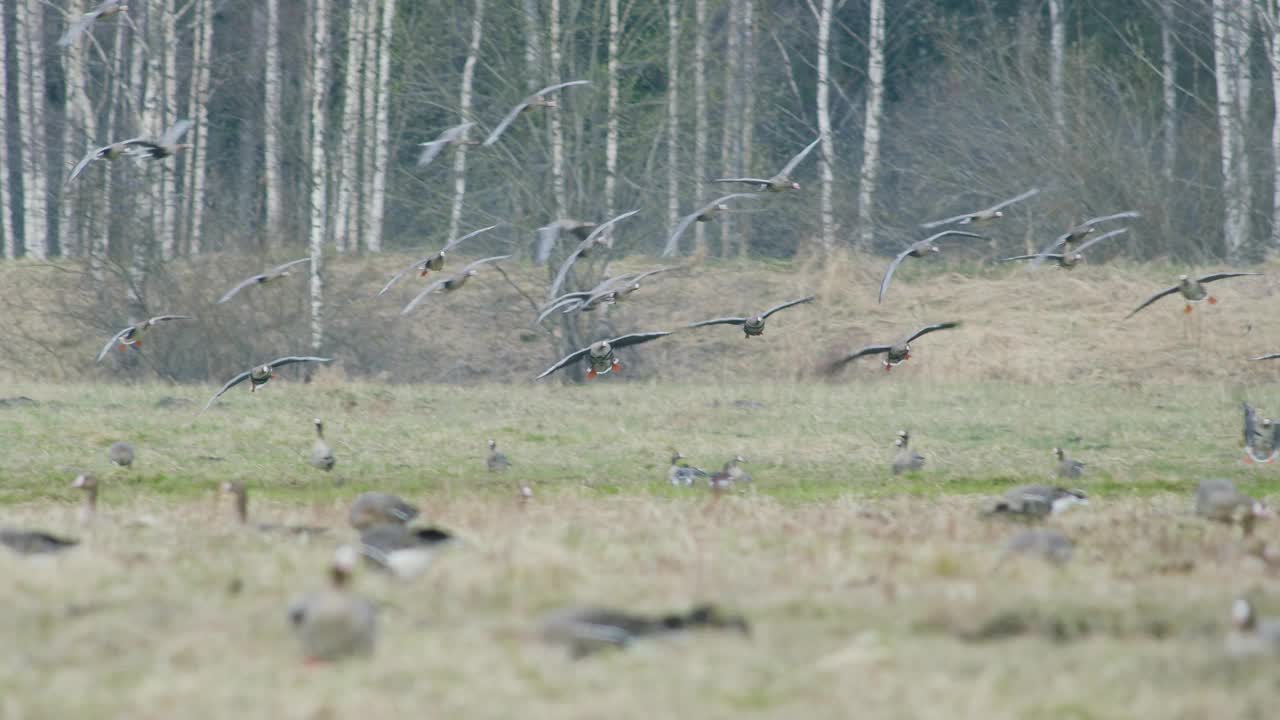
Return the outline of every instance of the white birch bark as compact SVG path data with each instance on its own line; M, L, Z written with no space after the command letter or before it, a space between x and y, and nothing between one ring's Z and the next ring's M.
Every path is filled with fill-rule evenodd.
M85 90L84 55L88 45L77 43L65 49L63 53L65 88L64 101L63 154L66 159L77 159L88 149L88 145L96 138L94 114ZM78 257L81 253L80 236L85 225L82 221L83 215L83 206L78 195L67 192L67 188L58 182L60 198L59 206L60 214L59 230L61 254L66 257ZM74 15L83 12L86 3L81 0L75 0L68 10Z
M736 125L739 110L737 81L740 68L739 45L739 27L741 15L741 0L729 0L728 5L725 72L725 84L721 122L722 135L721 140L721 171L723 176L730 177L738 174L734 164L736 157L733 146L739 138ZM720 233L720 256L726 258L730 255L732 242L733 224L729 215L725 214L718 221Z
M1166 181L1172 181L1176 170L1178 121L1177 110L1177 81L1176 48L1174 44L1174 0L1162 0L1161 9L1162 75L1162 119L1163 141L1162 171Z
M370 190L373 174L375 155L370 144L374 134L374 127L377 111L377 65L380 19L380 3L370 0L365 18L364 51L365 62L362 71L362 112L360 120L361 128L361 182L356 186L357 194L353 200L360 208L360 231L357 236L362 246L368 248L367 235L372 224ZM351 251L358 249L352 246Z
M1224 200L1224 239L1229 260L1238 260L1247 237L1247 217L1241 197L1244 189L1241 185L1239 174L1239 128L1236 115L1239 107L1235 94L1239 86L1234 76L1236 52L1232 46L1236 39L1231 24L1237 21L1234 15L1235 0L1213 0L1213 43L1222 175L1222 188Z
M695 0L694 100L695 106L694 171L696 193L696 206L701 208L705 197L705 185L707 181L706 160L708 133L706 74L707 38L707 0ZM705 230L705 223L694 223L695 245L695 254L699 257L704 257L707 253Z
M564 139L559 104L547 108L548 112L551 138L553 190L556 207L556 218L567 218L567 193L564 172ZM560 83L561 59L561 47L560 0L550 0L549 15L550 84Z
M1272 86L1273 114L1271 139L1273 182L1273 203L1271 233L1271 251L1280 250L1280 0L1262 0L1259 15L1264 26L1264 39L1266 48Z
M471 121L471 114L474 74L479 55L483 31L483 21L485 6L484 0L475 0L471 29L470 41L462 75L459 104L461 122ZM451 205L449 231L446 238L459 237L462 212L465 199L468 131L455 146L453 164L454 191Z
M311 271L310 275L311 343L313 352L320 352L323 346L323 291L322 274L323 246L326 235L327 196L326 192L327 160L325 140L326 132L328 76L330 57L328 26L328 0L312 0L313 17L311 100L311 144L310 243Z
M1050 23L1050 60L1049 65L1050 87L1050 103L1053 123L1052 136L1058 148L1064 147L1066 126L1063 70L1065 49L1065 15L1063 5L1064 0L1048 0Z
M264 63L264 125L263 129L266 223L263 244L268 245L281 240L283 233L283 183L280 148L280 137L283 115L282 84L283 68L280 55L279 0L266 0L267 14L266 40Z
M5 259L13 260L17 254L17 243L14 233L13 216L14 204L10 186L8 143L9 128L12 127L8 111L7 90L8 71L4 43L6 27L6 13L0 7L0 230Z
M347 150L342 155L340 174L338 178L337 206L334 221L335 249L341 254L358 248L358 224L354 218L359 209L355 205L355 186L359 183L357 150L360 146L359 131L362 68L364 64L364 36L367 20L366 2L352 2L349 10L347 36L347 53L344 82L344 94L342 128L343 143Z
M43 61L43 5L37 0L18 0L15 5L15 37L26 40L17 43L17 60L19 64L18 101L22 153L23 219L24 255L42 261L47 257L47 196L43 157L45 142L43 111L45 99Z
M89 256L90 273L96 292L101 296L105 289L104 265L110 251L111 220L109 211L112 197L112 173L104 173L101 192L95 205L95 221L91 226L92 237L90 241ZM125 41L125 23L117 23L113 47L112 70L108 83L107 91L109 95L106 120L102 135L109 137L114 133L118 109L121 104L123 91L121 77L126 50Z
M751 166L754 125L756 68L755 53L755 23L754 0L743 0L742 17L742 75L741 141L738 150L740 169L745 173L750 172ZM751 244L751 224L747 215L739 223L739 255L744 258L749 256Z
M178 120L177 80L178 76L176 16L170 0L161 0L164 64L162 97L163 117L161 127L167 129ZM167 262L176 256L177 242L177 224L178 174L179 157L173 157L158 163L161 194L160 230L162 259Z
M187 194L190 199L188 218L190 225L189 253L196 256L203 251L203 228L205 204L205 192L208 151L208 103L210 90L213 29L212 0L197 0L197 18L198 44L195 49L192 86L196 89L191 93L195 110L191 116L194 123L191 132L195 133L194 146L190 160L191 168L190 183L187 187Z
M370 203L370 225L367 235L366 249L371 252L381 252L382 240L388 158L390 88L390 68L396 0L384 0L379 44L378 65L378 94L373 143L374 161Z
M680 218L679 209L679 96L680 0L668 0L667 5L668 18L667 101L666 113L667 134L667 235L671 235ZM675 248L674 252L678 253L680 248Z
M821 181L820 196L820 241L823 254L829 254L834 250L835 242L833 201L834 179L832 164L834 153L830 113L830 41L833 6L833 0L822 0L818 19L816 103L820 142L820 150L818 161Z
M884 0L870 0L870 28L868 42L868 66L866 112L863 142L863 159L860 177L858 215L860 248L864 250L870 249L874 232L873 221L873 205L879 169L880 128L884 85L884 43L885 27Z
M608 96L606 140L605 217L610 218L615 217L616 207L620 99L618 74L619 70L619 43L621 27L619 0L608 0L607 92ZM606 240L612 244L612 229L606 231Z
M538 0L522 0L525 26L525 44L526 86L529 93L535 92L539 88L544 75L542 64L541 33L541 24L538 11Z

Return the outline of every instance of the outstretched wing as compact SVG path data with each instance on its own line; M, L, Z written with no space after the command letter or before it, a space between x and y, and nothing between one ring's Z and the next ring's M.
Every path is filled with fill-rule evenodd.
M556 276L548 289L548 297L554 297L560 291L567 276L568 271L585 250L593 246L597 237L616 223L639 212L639 210L632 210L615 217L596 227L575 249L564 261L558 271Z
M431 294L441 288L452 279L462 274L461 270L458 274L436 280L427 286L410 301L401 311L401 315L406 315L412 311Z
M960 230L948 229L934 234L928 237L923 242L930 243L947 236L960 236L978 239L987 239L985 235Z
M638 213L640 209L636 209L621 214L597 226L588 236L581 245L582 249L590 248L592 244L598 237L615 224L625 219Z
M176 122L169 128L159 140L158 144L162 146L170 146L176 143L179 139L183 137L193 124L191 120L183 119Z
M778 176L788 176L807 156L818 144L821 138L817 138L788 161L784 167L778 172Z
M1160 299L1171 294L1178 292L1178 286L1176 285L1165 289L1153 295L1128 314L1125 319L1131 318L1131 317Z
M565 296L547 305L540 313L534 324L541 324L547 317L558 309L566 308L566 312L571 312L573 308L568 306L579 307L584 304L585 300L579 297Z
M858 358L868 355L887 353L891 349L891 345L872 345L864 347L857 351L842 358L840 358L828 364L824 370L828 373L833 373L841 368L848 363Z
M279 265L269 270L266 274L270 277L278 276L290 268L311 261L311 257L305 257Z
M417 161L416 166L420 168L428 166L444 149L449 144L449 140L437 139L432 141L421 143L419 145L423 149Z
M891 279L899 264L911 253L915 246L914 243L894 257L889 264L880 286L877 302L878 304L882 302L884 294L886 293L891 281Z
M812 302L817 296L811 295L799 299L788 301L773 307L760 314L762 319L766 319L773 314L780 311L796 305Z
M1253 361L1259 361L1280 358L1280 353L1271 353L1256 357L1250 359Z
M1089 221L1059 236L1035 256L1031 268L1037 267L1046 259L1063 257L1063 254L1056 254L1052 252L1066 243L1067 238L1079 230L1090 226L1089 223L1098 222L1116 217L1127 217L1130 213L1122 213L1112 216L1107 216ZM1095 237L1084 243L1074 250L1075 253L1082 253L1085 249L1102 240L1127 232L1129 228L1120 228Z
M247 370L235 376L222 386L210 399L201 411L200 414L208 410L219 397L232 388L250 377L251 371Z
M1034 196L1041 191L1037 188L1033 188L1025 192L985 209L962 214L941 220L921 224L921 227L928 229L959 222L974 215L993 212L1000 210L1010 205L1027 199Z
M195 318L193 316L185 315L159 315L161 316L156 316L149 319L146 324L150 325L154 325L160 322L175 320L190 320Z
M1087 228L1097 224L1117 219L1132 218L1138 218L1142 217L1141 213L1134 211L1126 211L1118 213L1092 218L1084 221L1072 230Z
M377 294L379 297L383 295L406 274L412 270L426 263L430 259L429 257L416 261L393 275L380 291Z
M471 232L449 241L441 252L448 252L466 240L493 229L499 226L495 224Z
M264 274L256 274L244 280L226 292L215 304L221 304L226 302L243 289L248 286L257 282L267 276Z
M575 80L551 85L543 88L530 97L543 96L549 93L566 87L590 84L590 81L584 80Z
M288 356L279 358L267 364L273 369L295 363L314 362L326 363L331 362L332 358L327 358L312 356Z
M739 177L737 178L718 178L711 180L711 182L720 183L743 183L755 185L768 186L772 181L767 179L748 177Z
M1060 260L1063 256L1062 254L1052 253L1043 255L1039 254L1035 254L1015 256L997 259L996 262L1006 262L1024 260L1031 260L1042 257L1049 259Z
M73 43L77 38L91 27L98 18L100 13L91 12L82 15L70 24L63 36L59 39L58 44L61 47L66 47Z
M100 157L103 152L107 150L110 146L105 146L91 151L82 158L73 169L66 181L64 182L64 186L76 178L91 162Z
M904 343L909 343L926 334L936 331L955 328L959 326L960 322L943 322L922 327L913 334L903 340Z
M96 358L95 362L101 362L102 360L118 340L135 327L133 326L129 326L115 334L104 346Z
M1241 272L1222 272L1203 276L1197 279L1201 283L1208 283L1229 278L1247 276L1257 276L1261 273Z
M690 214L683 217L676 226L663 251L662 256L667 257L674 255L679 239L687 228L701 215L711 209L729 200L742 197L758 198L759 194L751 193L732 193L713 200Z
M576 361L591 351L589 346L580 349L566 356L536 377L535 380L539 380L559 370Z
M720 324L737 325L741 325L745 324L746 318L736 317L725 317L691 323L685 327L694 328Z
M482 143L482 146L486 147L494 145L507 128L520 114L529 104L529 100L527 99L517 104L503 119L499 124Z
M495 256L477 260L470 263L460 270L460 274L478 269L480 266L494 262L511 258L513 255L507 254L508 255Z
M616 348L614 349L643 343L672 334L668 331L658 331L656 332L633 333L609 340L610 345Z
M1103 240L1128 232L1128 228L1121 228L1109 231L1091 239L1087 242L1078 247L1075 251L1077 253L1083 253L1085 250Z

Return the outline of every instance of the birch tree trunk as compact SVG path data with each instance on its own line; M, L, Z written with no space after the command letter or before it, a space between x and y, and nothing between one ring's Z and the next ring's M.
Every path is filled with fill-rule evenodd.
M1264 39L1266 47L1272 87L1273 112L1271 142L1273 169L1273 204L1271 230L1271 252L1280 251L1280 0L1263 0L1259 13L1264 26Z
M741 141L738 151L740 169L745 173L750 171L751 167L754 122L756 73L754 40L755 30L754 0L743 0L741 63L742 73ZM749 256L751 244L751 224L747 215L739 224L739 254L744 259Z
M1232 74L1237 84L1234 94L1236 102L1235 133L1238 182L1239 222L1242 232L1241 248L1247 247L1251 238L1252 199L1253 193L1250 155L1247 147L1251 100L1252 65L1250 61L1250 51L1252 43L1254 6L1255 0L1236 0L1235 19L1228 26L1233 30L1234 37L1229 47L1234 51Z
M737 81L740 68L739 41L741 10L741 0L729 0L728 6L725 71L725 85L721 126L722 131L721 144L721 173L726 177L737 175L734 163L736 159L733 145L739 138L736 124L740 107ZM719 218L720 240L720 256L726 258L731 254L733 224L729 215L725 214Z
M310 243L311 271L310 275L311 339L312 351L319 353L323 346L323 291L322 274L323 246L326 235L327 196L326 192L327 162L325 139L326 134L328 75L330 56L328 25L328 0L312 0L313 16L311 99L311 143Z
M1062 0L1048 0L1050 23L1050 61L1049 65L1050 85L1050 102L1053 119L1052 136L1056 145L1060 149L1065 147L1065 135L1066 125L1063 71L1065 47L1065 20Z
M195 134L194 143L190 159L190 181L186 187L189 200L187 217L190 227L188 254L197 255L203 251L203 225L205 205L205 187L208 151L208 104L210 88L210 71L213 29L212 0L197 0L195 26L197 43L194 49L191 103L194 107L189 114L194 123L191 132Z
M1235 65L1237 51L1233 46L1236 40L1232 24L1238 21L1233 10L1236 4L1235 0L1213 0L1213 42L1222 174L1222 187L1224 199L1224 237L1228 259L1237 261L1247 240L1247 205L1242 196L1246 189L1241 184L1239 154L1241 149L1240 130L1237 115L1240 106L1235 94L1239 89Z
M619 0L608 0L608 7L607 90L608 96L606 142L605 218L614 218L616 211L616 203L620 102L619 83L619 39L620 33ZM612 229L606 231L606 240L612 247Z
M564 137L559 104L547 107L551 137L553 190L556 207L556 218L567 218L567 193L564 172ZM560 0L550 0L549 15L549 44L551 85L560 82L560 72L562 63L560 37Z
M368 248L368 235L371 225L371 201L370 188L374 171L374 153L370 143L374 135L374 127L377 111L377 63L380 20L380 3L370 0L365 19L364 50L365 63L362 72L362 85L363 99L361 119L361 181L357 188L357 196L352 202L358 202L361 209L360 232L363 247Z
M858 185L858 244L863 251L870 249L875 230L872 224L872 214L876 191L876 179L880 172L880 118L884 97L884 0L871 0L871 30L867 44L867 118L863 125L862 136L862 171Z
M695 107L694 168L694 179L696 190L695 205L700 208L705 201L706 161L708 130L706 82L707 28L707 0L695 0L694 102ZM705 231L705 223L695 223L695 254L700 258L705 257L707 250Z
M471 87L476 75L476 63L480 57L480 41L484 35L484 0L476 0L475 9L471 18L471 42L467 47L467 60L462 66L462 87L458 99L459 114L463 122L469 122L471 118ZM455 146L453 157L453 203L449 208L449 239L457 238L462 224L462 204L467 194L467 141L470 130L462 135L462 141Z
M43 33L43 4L38 0L18 0L15 5L15 33L19 74L17 86L22 155L23 217L23 235L25 256L43 261L47 256L47 191L44 162L45 140L44 106L45 100Z
M279 0L266 0L267 15L264 69L264 124L263 133L266 224L263 245L268 246L275 242L283 242L283 183L280 147L280 136L283 114L282 87L283 68L280 56Z
M1174 0L1162 0L1161 8L1162 12L1161 21L1162 63L1163 146L1162 169L1166 183L1173 180L1176 167L1178 122L1177 109L1177 82L1176 49L1173 38L1175 15Z
M163 113L162 128L168 128L178 120L177 105L177 45L176 16L170 0L161 0L162 25L164 57L163 84ZM176 256L177 240L178 157L158 163L161 193L160 237L162 259L167 262Z
M544 76L544 71L542 66L541 33L541 25L538 9L538 0L522 0L525 26L525 46L526 84L528 92L532 93L539 89L541 80Z
M6 12L0 7L0 230L5 259L13 260L17 254L17 242L14 234L13 213L15 207L14 198L9 185L10 180L8 147L9 129L12 125L8 111L7 88L8 71L5 52L6 26Z
M355 217L358 211L353 201L359 181L356 149L362 146L359 136L362 68L365 62L363 36L367 31L367 12L365 3L357 1L350 4L348 19L347 40L347 54L345 72L342 129L342 142L349 149L342 153L341 167L338 179L337 207L334 222L335 250L340 253L358 249L358 223Z
M378 73L378 93L375 123L375 136L373 144L374 164L371 191L369 221L366 249L371 252L381 252L385 201L388 155L390 90L390 69L396 0L384 0L381 30L379 38Z
M823 254L829 255L834 249L835 244L833 203L834 179L832 164L834 153L830 113L830 39L833 8L833 0L822 0L818 19L816 103L820 142L820 153L818 159L821 182L820 199L820 242Z
M78 42L63 51L65 88L64 99L63 157L78 159L96 136L94 114L85 90L84 62L83 53L87 51L87 45ZM84 204L79 202L79 196L67 192L67 188L60 185L60 216L59 229L61 254L66 257L76 257L81 254L80 236L85 225L82 221ZM69 8L73 16L82 12L86 3L76 0Z
M679 98L680 0L667 0L668 22L667 85L666 91L667 109L666 117L667 129L667 235L672 234L680 218L679 211ZM673 252L678 253L680 248L674 248Z
M91 228L92 235L89 252L89 267L95 290L101 298L104 292L104 265L110 251L111 217L108 210L112 204L112 173L105 173L101 193L96 203L95 212L96 221ZM112 136L115 129L117 113L122 101L123 90L121 80L125 50L125 23L116 23L112 60L112 71L106 89L109 93L106 119L103 136Z

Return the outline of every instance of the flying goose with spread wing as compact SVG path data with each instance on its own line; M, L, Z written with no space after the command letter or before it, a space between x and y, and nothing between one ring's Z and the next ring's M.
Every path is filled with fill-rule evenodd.
M890 262L880 285L877 303L881 303L897 268L907 257L920 258L926 257L931 254L940 253L941 249L936 245L936 241L946 236L957 236L984 239L984 236L963 231L953 230L945 230L913 243L901 252Z
M497 227L497 225L491 225L471 232L451 240L440 250L434 254L413 263L396 273L376 295L381 296L389 291L391 287L407 274L412 271L417 271L420 277L427 277L430 271L439 271L443 269L447 253L451 251L463 242Z
M246 380L250 381L250 392L256 392L259 387L264 385L277 376L275 369L291 364L313 362L326 363L331 362L332 358L325 358L309 356L286 356L274 360L268 363L254 367L238 374L225 383L210 399L202 410L201 414L209 409L216 400L232 388Z
M1209 295L1203 285L1208 283L1231 278L1247 276L1257 276L1261 273L1241 272L1220 272L1202 276L1198 278L1192 278L1185 274L1179 276L1178 283L1153 295L1128 314L1126 320L1162 298L1179 292L1186 301L1184 312L1191 313L1194 305L1206 300L1212 305L1217 303L1216 297Z
M496 142L511 123L522 113L537 108L553 107L557 106L557 101L548 94L563 88L590 84L585 80L576 80L551 85L543 88L518 103L489 135L482 144L486 146L491 146Z
M758 191L769 192L780 192L788 190L801 190L801 185L789 176L795 169L819 143L820 138L815 140L790 159L786 165L776 174L768 178L743 177L729 178L718 178L711 181L718 183L741 183L755 186Z
M761 336L764 332L766 319L773 314L785 309L814 301L817 296L812 295L784 302L760 313L745 317L724 317L691 323L686 327L693 328L722 324L742 326L746 338Z
M614 354L617 349L651 341L672 334L666 331L652 332L634 333L607 340L597 341L566 356L539 375L535 379L542 379L567 366L585 357L589 363L590 368L586 376L589 381L602 374L621 372L622 366Z
M427 167L442 152L450 145L473 144L479 144L474 141L470 141L466 138L468 131L477 123L473 122L467 122L449 128L443 131L432 141L420 143L419 146L423 148L416 164L418 168Z
M1036 267L1045 259L1054 260L1061 269L1072 270L1085 259L1083 254L1085 250L1098 243L1109 238L1128 232L1128 228L1119 228L1094 237L1073 250L1068 247L1064 247L1061 253L1046 252L1002 258L997 262L1006 262L1026 260L1032 260L1031 267Z
M310 257L306 257L284 263L262 273L254 275L242 281L228 291L215 304L222 304L227 302L245 288L254 285L262 285L290 275L293 267L312 261Z
M911 350L910 343L931 332L955 328L960 326L960 322L946 322L924 326L910 335L892 344L882 345L870 345L831 363L827 367L827 373L833 373L844 367L849 362L865 355L882 354L887 355L882 362L886 372L905 361L911 357Z
M1037 188L1033 188L1014 197L987 208L947 218L942 220L925 223L921 224L921 228L929 229L954 224L962 225L969 224L985 223L1004 217L1003 209L1009 206L1033 197L1041 191Z
M729 211L728 201L740 198L759 198L758 193L733 193L719 197L681 219L677 224L667 242L662 254L663 257L670 257L674 255L678 247L678 240L693 222L703 223L712 222L719 214Z
M1125 211L1118 213L1092 218L1084 221L1058 236L1037 254L1031 265L1032 268L1036 267L1046 259L1050 258L1052 253L1059 248L1063 248L1062 256L1069 257L1083 250L1085 246L1093 244L1093 241L1073 251L1073 246L1095 232L1097 225L1117 219L1140 218L1141 214L1135 211Z
M119 350L123 351L130 347L139 348L144 335L159 323L176 320L193 320L194 316L184 315L160 315L129 326L116 333L103 347L96 358L96 362L101 362L113 346L118 346Z
M401 315L406 315L411 312L430 295L438 291L446 292L452 292L462 287L470 277L477 275L480 268L485 265L510 258L511 254L485 258L474 261L463 268L456 274L432 283L425 288L408 303L401 311Z
M548 289L547 295L548 299L554 298L563 286L572 265L580 258L589 256L590 252L598 245L604 245L611 246L611 242L600 238L604 233L615 224L638 213L640 210L633 210L621 214L595 227L592 231L563 261L554 279Z

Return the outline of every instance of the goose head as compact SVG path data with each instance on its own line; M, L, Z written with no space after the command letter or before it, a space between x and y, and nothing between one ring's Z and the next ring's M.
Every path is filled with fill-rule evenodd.
M488 439L488 446L491 451L496 450L496 440L492 439Z
M343 545L336 550L330 570L331 580L335 587L342 588L348 583L358 558L355 548L350 545Z
M1249 631L1254 629L1256 625L1256 617L1251 603L1246 599L1242 597L1237 599L1232 603L1231 618L1232 624L1237 630L1244 631Z
M1054 455L1057 459L1061 461L1064 457L1064 451L1058 447L1054 447L1052 451Z

